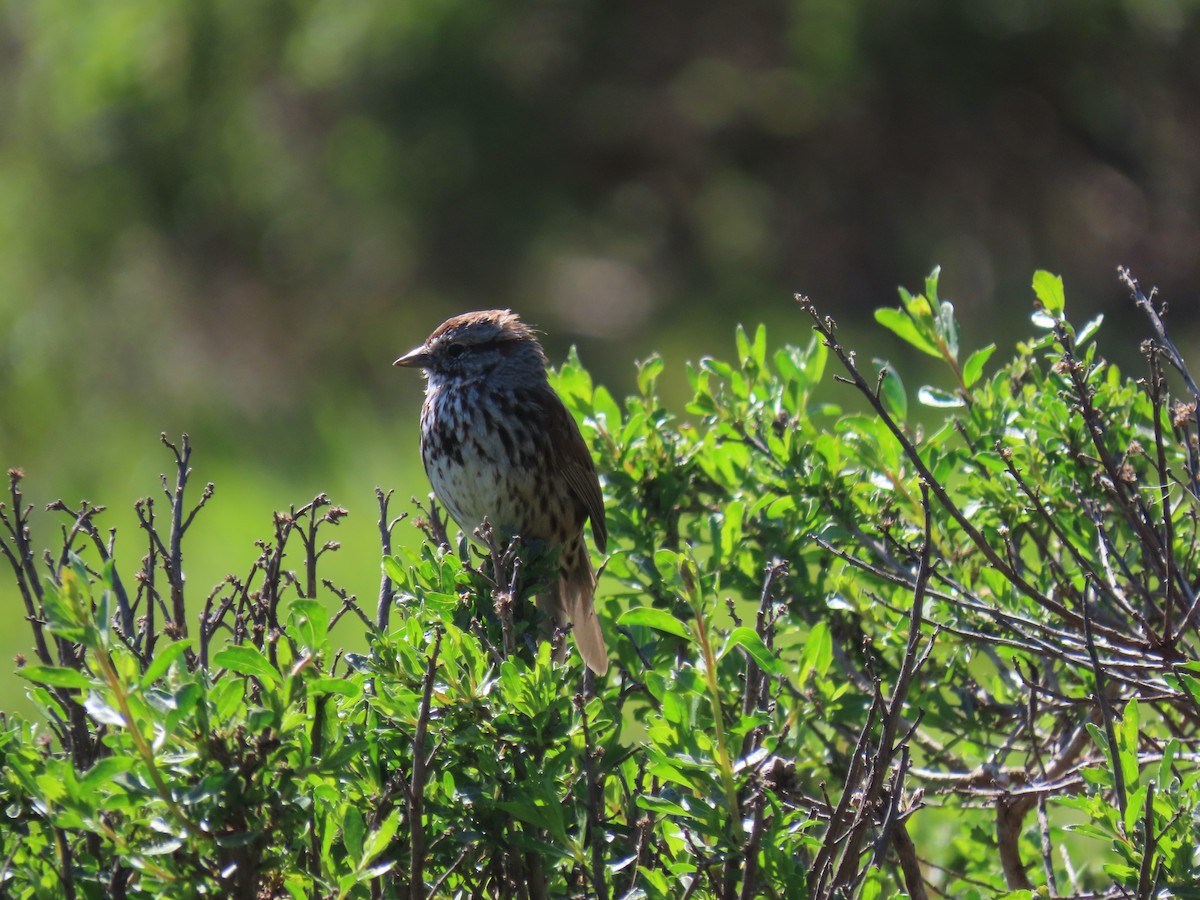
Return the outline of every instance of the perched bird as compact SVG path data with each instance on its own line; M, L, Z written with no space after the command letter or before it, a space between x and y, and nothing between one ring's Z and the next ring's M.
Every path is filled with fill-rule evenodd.
M560 628L570 623L576 644L586 665L600 675L608 669L608 657L593 601L596 582L582 532L589 518L595 544L602 554L606 546L605 515L599 481L588 449L574 420L547 380L547 358L532 329L507 309L466 313L447 320L420 346L396 360L394 365L423 369L427 383L421 418L421 455L434 492L459 526L470 534L486 519L504 541L516 536L559 549L557 583L538 599L538 605Z

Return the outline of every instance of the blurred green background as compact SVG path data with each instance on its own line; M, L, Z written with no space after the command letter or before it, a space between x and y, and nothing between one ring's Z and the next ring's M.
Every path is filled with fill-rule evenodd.
M51 544L59 520L40 511L54 497L107 503L127 571L145 552L130 509L170 464L157 434L189 431L196 448L194 494L210 479L218 491L188 541L189 594L196 604L227 570L247 570L275 510L324 490L352 512L335 535L346 544L326 573L371 604L378 585L374 485L397 489L398 508L427 491L415 448L420 379L389 364L455 311L509 305L543 329L552 361L577 343L584 363L619 396L633 382L633 360L659 350L668 361L670 397L683 401L683 360L731 353L734 323L767 321L774 341L808 339L790 295L808 292L864 353L900 354L869 316L941 263L943 295L957 302L969 347L997 340L1003 351L1028 330L1031 272L1044 267L1065 276L1069 311L1078 322L1102 309L1131 361L1138 324L1114 274L1122 263L1169 298L1180 344L1195 345L1200 247L1200 8L1183 0L978 0L698 3L304 0L5 0L0 18L0 465L24 467L38 545ZM17 595L5 574L0 577L0 653L6 661L31 643ZM7 661L0 669L0 709L24 706Z

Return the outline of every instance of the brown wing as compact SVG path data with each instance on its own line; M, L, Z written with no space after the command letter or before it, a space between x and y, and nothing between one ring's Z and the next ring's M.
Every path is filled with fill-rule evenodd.
M547 397L545 402L551 425L551 444L555 452L555 462L581 508L585 511L591 522L593 538L599 552L606 552L607 535L603 499L597 474L588 448L575 421L557 394L547 386Z

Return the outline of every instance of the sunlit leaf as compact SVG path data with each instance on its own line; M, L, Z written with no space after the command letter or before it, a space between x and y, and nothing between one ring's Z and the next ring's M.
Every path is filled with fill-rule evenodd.
M391 581L397 584L405 584L407 581L407 574L398 557L389 555L382 558L382 567L383 571Z
M766 645L759 634L752 629L743 626L732 629L725 645L720 654L721 659L734 648L740 648L746 652L765 673L772 675L784 674L784 667L776 656Z
M637 381L639 392L644 396L649 396L653 394L658 379L665 367L663 359L657 354L653 354L638 365Z
M962 375L964 386L970 388L978 381L982 374L984 366L996 349L996 344L990 344L973 352L964 363L962 370Z
M337 694L352 699L356 699L362 695L362 686L356 682L347 679L325 676L320 676L307 681L305 685L306 691L311 695L315 696L323 694Z
M805 642L802 667L800 677L801 684L805 683L809 675L814 672L818 677L825 676L832 661L832 637L827 621L821 620L813 625Z
M187 638L162 646L156 646L155 655L142 677L140 682L143 688L150 686L165 674L173 663L183 656L192 645L192 640Z
M369 841L364 851L362 865L370 863L387 849L399 826L401 810L397 807L388 815L376 830L371 833Z
M875 311L875 318L877 322L892 331L908 343L925 353L936 358L942 358L942 353L934 341L921 332L910 316L901 310L890 308L880 308Z
M1104 320L1104 314L1099 314L1087 322L1079 332L1076 338L1076 343L1081 345L1087 342L1093 338L1099 330Z
M114 707L97 691L90 691L83 705L91 718L100 724L112 726L123 727L126 723L124 716Z
M275 686L281 675L256 648L246 645L228 647L214 654L212 660L215 665L226 668L236 673L257 678L268 686Z
M366 831L364 818L359 810L352 806L346 811L342 824L343 842L350 857L355 860L361 859L363 855L363 844Z
M957 360L959 347L958 326L955 318L953 305L947 301L942 301L938 309L937 325L938 333L946 347L946 351L951 359Z
M27 665L17 670L17 674L30 681L54 687L81 689L90 689L94 684L93 680L78 670L65 667L40 665Z
M622 614L618 620L619 624L627 627L642 626L690 640L692 636L690 630L686 624L667 611L651 607L637 607Z
M1063 314L1065 303L1065 296L1062 278L1044 270L1039 270L1034 275L1032 284L1035 295L1046 312L1052 317L1057 319Z
M918 391L918 399L924 405L937 408L953 408L965 406L965 401L962 396L956 393L926 385L921 387Z
M902 381L895 368L887 360L875 359L874 364L879 371L886 370L886 373L879 382L882 399L890 414L897 420L904 421L907 417L908 410L907 395Z

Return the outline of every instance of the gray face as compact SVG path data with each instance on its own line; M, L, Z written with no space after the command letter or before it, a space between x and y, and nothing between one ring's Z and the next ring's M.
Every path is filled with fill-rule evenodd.
M457 316L440 326L423 345L396 361L396 365L419 367L425 370L431 391L456 382L500 381L509 387L524 387L545 382L546 358L532 331L509 311L488 311Z

